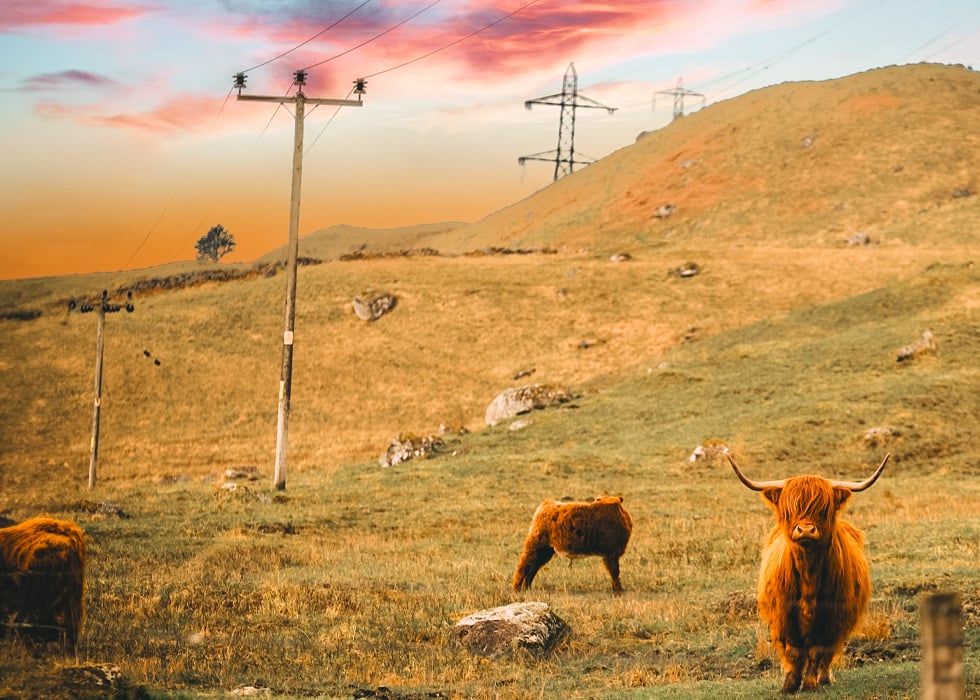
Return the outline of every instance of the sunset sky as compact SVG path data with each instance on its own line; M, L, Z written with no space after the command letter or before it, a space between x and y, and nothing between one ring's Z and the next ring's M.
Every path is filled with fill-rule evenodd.
M140 268L195 257L194 242L218 223L233 233L238 247L224 261L250 261L287 241L293 128L291 112L271 104L235 100L232 74L247 71L247 94L283 96L292 89L292 72L309 67L307 97L348 98L354 79L368 78L363 107L319 107L307 114L300 235L338 224L385 227L456 220L474 222L551 184L555 165L517 158L557 148L559 108L540 104L526 111L524 101L560 93L564 71L574 62L580 95L618 110L581 109L576 112L575 152L598 159L632 143L640 132L661 128L671 119L672 97L655 93L682 85L703 95L707 106L777 82L832 79L877 67L925 61L980 67L980 4L971 0L510 0L1 0L0 22L0 280ZM702 98L688 96L685 111L700 109Z

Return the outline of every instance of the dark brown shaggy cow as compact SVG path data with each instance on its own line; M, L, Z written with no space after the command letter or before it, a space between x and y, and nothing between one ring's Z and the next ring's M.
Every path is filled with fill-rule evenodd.
M622 504L623 498L606 496L589 502L559 502L549 499L542 502L534 514L513 580L513 587L516 592L529 589L536 574L556 553L573 558L589 556L601 556L612 580L613 594L620 595L623 590L620 580L619 558L624 554L632 532L632 519Z
M754 482L745 477L729 455L729 460L738 478L750 489L761 492L763 498L774 511L776 523L763 545L757 590L759 615L768 624L771 641L778 652L785 675L782 693L794 693L802 686L806 691L832 682L831 664L863 617L870 597L871 587L868 564L865 557L863 532L837 516L852 493L868 489L880 476L890 455L886 455L874 474L862 482L832 481L821 477L806 475L778 481Z
M47 641L61 640L66 650L76 651L84 613L84 590L85 546L82 532L76 523L39 516L0 530L0 636L9 628L22 628L28 637Z

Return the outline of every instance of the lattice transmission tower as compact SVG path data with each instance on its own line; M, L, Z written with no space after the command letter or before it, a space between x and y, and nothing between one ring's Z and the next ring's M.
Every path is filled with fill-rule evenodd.
M682 78L679 77L675 88L671 90L664 90L656 92L654 96L654 111L655 109L656 95L660 94L673 95L673 107L672 120L680 116L684 116L684 96L696 96L702 98L701 108L703 109L705 105L705 96L701 93L694 92L683 87Z
M541 160L555 163L554 181L572 173L576 164L583 165L596 161L595 159L580 153L577 160L574 144L575 124L575 109L580 108L600 108L612 115L616 109L601 104L596 101L579 94L577 88L577 75L573 63L570 63L563 77L563 85L561 93L525 101L525 106L529 111L534 104L552 105L561 107L559 124L558 147L554 150L519 157L519 164L524 165L527 160Z

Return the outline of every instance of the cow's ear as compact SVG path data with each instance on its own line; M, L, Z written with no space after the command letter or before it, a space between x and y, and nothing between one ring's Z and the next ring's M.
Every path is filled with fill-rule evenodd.
M762 490L762 496L772 507L776 507L782 492L782 488L774 487L769 487Z
M839 487L834 489L835 497L835 503L837 508L839 508L845 504L848 500L852 494L852 490L845 488L841 488Z

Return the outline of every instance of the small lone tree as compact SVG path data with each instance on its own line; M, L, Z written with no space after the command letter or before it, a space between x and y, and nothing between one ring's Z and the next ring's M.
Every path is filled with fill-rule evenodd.
M217 262L225 255L233 250L235 246L234 236L226 230L223 226L219 224L211 228L206 235L201 237L196 243L197 257L197 261L206 261Z

